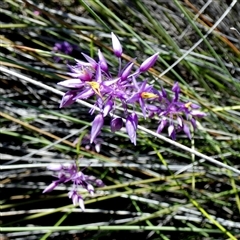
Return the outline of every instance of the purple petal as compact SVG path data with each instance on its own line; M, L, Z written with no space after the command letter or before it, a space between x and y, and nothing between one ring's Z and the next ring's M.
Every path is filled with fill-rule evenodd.
M131 141L135 146L136 144L136 134L138 121L137 116L135 113L133 113L127 117L126 122L126 129L129 137Z
M52 191L53 189L59 185L59 181L57 180L58 181L53 181L48 187L47 186L43 192L44 193Z
M62 165L60 164L51 164L47 166L47 169L54 171L58 171L62 170Z
M159 53L158 51L157 53L156 53L144 61L140 66L140 69L139 67L140 72L144 72L146 71L154 65L157 60Z
M75 191L72 190L68 192L68 197L71 198L72 198L75 192Z
M122 118L117 117L117 118L112 119L110 125L112 133L113 132L120 130L122 128L123 124Z
M109 71L108 70L108 66L106 61L100 49L98 51L99 63L101 67L101 69L105 72Z
M155 112L157 113L159 109L157 106L151 104L147 104L146 107L146 109L150 111Z
M191 139L191 134L188 126L186 125L188 124L184 124L183 126L183 130L185 134L186 134L189 139Z
M96 81L99 83L103 82L102 81L102 77L101 66L99 65L98 64L96 72L96 76L94 77L96 77Z
M174 125L170 124L172 125L169 125L168 130L168 135L173 139L175 139L175 136Z
M78 201L79 201L79 197L76 192L73 193L72 196L71 195L69 195L69 198L71 198L74 206L76 206L78 204ZM71 196L71 197L70 197Z
M78 201L79 203L79 205L83 212L85 209L84 202L82 198L80 197Z
M73 100L82 99L86 99L94 95L95 93L92 88L87 88L89 89L86 89L76 95L73 99Z
M177 121L181 128L182 126L183 128L183 119L182 118L178 116L177 119Z
M87 55L83 53L81 53L85 58L91 65L94 69L96 69L98 64L97 63L94 59Z
M145 81L143 81L139 90L139 91L143 92L143 91L147 92L147 90L145 90L145 88L147 83L146 79Z
M197 128L196 121L193 117L191 120L191 123L194 129L196 129Z
M78 77L79 78L83 81L88 81L92 80L93 74L89 69L86 68L84 69L83 70L79 72Z
M162 96L163 98L167 98L167 93L165 89L163 87L161 90Z
M117 57L121 57L123 50L122 52L122 47L120 43L120 42L116 36L113 32L111 32L112 38L112 44L114 53Z
M148 117L151 118L156 114L158 113L159 109L157 106L151 104L147 104L146 107L147 112L148 110Z
M95 183L98 187L100 187L104 186L104 184L102 180L98 179L97 180L96 178Z
M53 48L54 51L60 51L61 47L61 44L59 43L55 43L54 47Z
M192 116L199 117L205 117L207 114L203 112L196 110L192 110L191 113Z
M158 127L157 131L156 131L158 134L162 132L162 131L165 127L167 125L168 121L166 118L163 118L161 121L161 122Z
M173 101L178 101L180 89L178 82L176 82L172 88L172 90L175 94Z
M62 164L62 165L65 170L77 170L77 166L75 164L71 163L66 163Z
M146 108L144 100L141 98L139 98L139 103L144 117L146 120Z
M69 43L65 41L64 41L62 45L62 51L66 54L70 54L73 50L73 48L70 43Z
M137 130L138 121L138 117L136 113L132 113L131 116L133 120L134 125L135 123L135 127Z
M87 184L87 187L86 188L91 195L94 195L94 188L91 184Z
M66 92L64 96L63 96L60 104L60 108L68 106L75 102L75 99L74 99L78 93L78 92L70 90L71 91Z
M91 135L90 139L90 143L94 143L93 142L95 139L99 134L103 126L104 122L104 118L102 114L98 114L94 119L93 123L92 124Z
M133 62L129 64L123 71L121 75L122 76L120 76L122 81L126 80L129 76L131 71L134 64Z
M94 59L91 58L87 55L83 53L81 54L86 58L88 58L90 62L86 62L76 59L74 60L78 63L74 66L72 66L68 65L68 66L71 71L76 73L77 72L84 67L87 67L93 70L95 69L95 66L96 68L98 64L97 63Z
M199 105L192 103L191 103L190 107L193 109L199 109L201 107Z
M59 85L70 88L80 88L85 84L79 79L71 79L63 81L56 83Z
M177 82L173 85L172 90L174 92L180 93L178 92L180 92L180 88L178 82Z
M139 100L140 98L140 93L136 93L134 94L128 99L127 100L128 103L133 103Z
M114 104L112 100L108 100L104 107L103 111L103 115L105 118L112 109Z
M99 153L101 149L101 143L96 143L95 145L95 149L97 153Z

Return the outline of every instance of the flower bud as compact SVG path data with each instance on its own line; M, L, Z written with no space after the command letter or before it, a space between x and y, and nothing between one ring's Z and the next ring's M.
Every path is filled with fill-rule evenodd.
M123 71L121 75L122 76L120 76L122 81L126 80L130 74L131 71L134 64L133 62L129 64Z
M123 52L122 47L119 40L118 39L114 33L113 32L111 33L112 37L112 43L113 49L115 56L119 57L117 58L121 57L122 53Z
M111 128L111 131L114 132L115 132L121 129L123 125L123 123L122 118L117 117L117 118L112 119L110 124Z
M158 51L157 53L156 53L147 59L141 64L139 70L141 71L139 72L144 72L146 71L154 65L158 57L159 53Z
M100 48L98 51L99 63L101 67L101 69L105 72L109 71L108 70L108 66L106 61L101 51L100 52Z

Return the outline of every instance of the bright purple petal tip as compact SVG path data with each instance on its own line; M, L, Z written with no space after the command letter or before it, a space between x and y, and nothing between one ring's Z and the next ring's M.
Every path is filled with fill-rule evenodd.
M140 66L140 69L139 67L140 72L144 72L146 71L154 65L157 60L159 53L158 51L157 53L156 53L144 61Z
M111 34L112 36L112 44L114 53L118 58L121 57L122 53L123 52L122 47L119 40L118 39L116 35L112 32Z
M101 69L105 72L109 71L108 70L108 66L106 61L100 49L98 51L99 63L101 67Z
M59 182L60 181L53 181L48 187L47 186L43 192L44 193L52 191L54 188L58 186Z

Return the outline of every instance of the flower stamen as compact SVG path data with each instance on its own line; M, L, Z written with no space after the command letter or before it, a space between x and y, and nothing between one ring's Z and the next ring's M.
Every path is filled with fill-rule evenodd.
M100 92L100 84L97 82L93 82L95 81L91 82L88 82L88 83L92 88L95 93L100 97L102 98L102 96Z
M158 95L154 94L155 93L146 92L142 92L141 95L141 97L145 99L158 98Z

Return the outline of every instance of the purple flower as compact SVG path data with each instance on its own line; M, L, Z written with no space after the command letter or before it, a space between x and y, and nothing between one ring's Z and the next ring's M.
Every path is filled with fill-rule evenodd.
M157 131L157 133L161 133L163 129L167 126L168 126L168 135L173 139L177 138L176 137L176 132L183 131L189 139L190 138L191 138L190 130L187 121L191 121L190 122L195 130L196 126L196 122L195 118L198 117L204 117L206 114L197 110L199 106L190 102L186 103L182 102L179 100L180 88L178 83L177 84L176 82L172 88L173 95L174 95L172 99L168 98L165 90L163 88L162 93L162 95L161 106L159 110L159 115L161 119Z
M138 101L144 116L146 119L146 108L145 104L144 99L154 99L160 97L152 92L153 87L147 85L147 81L143 81L140 87L136 86L136 87L138 90L134 92L134 93L126 102L133 103L137 101Z
M47 169L54 171L58 180L53 181L43 192L44 193L49 192L53 190L60 184L68 182L72 182L72 188L69 192L68 195L72 200L74 205L79 205L82 210L84 211L85 207L84 206L84 202L82 197L78 192L78 188L81 188L86 189L92 196L94 193L94 189L93 184L99 187L104 186L103 181L92 176L85 175L81 170L80 172L76 164L50 164Z
M73 46L69 43L66 41L59 43L55 43L54 48L53 46L53 51L55 52L59 52L63 53L67 55L72 53L73 49ZM60 57L56 57L54 58L56 62L60 61L61 59Z
M144 61L140 66L140 69L139 67L140 72L144 72L146 71L154 65L157 60L159 53L158 51L157 53L156 53Z
M118 71L114 70L115 74L112 74L109 69L110 64L106 60L100 49L98 52L98 59L96 60L83 53L82 54L87 62L76 60L76 66L69 66L70 71L68 74L72 78L58 83L60 85L71 89L63 97L60 107L67 106L79 99L88 99L94 97L94 106L99 108L100 113L95 118L92 125L90 142L93 143L100 132L104 122L104 118L108 116L112 117L116 109L120 102L123 112L122 116L111 120L110 125L111 131L114 132L121 129L123 124L122 117L127 116L126 123L126 129L129 137L132 143L136 144L136 135L138 118L136 114L130 114L129 109L136 109L139 105L145 119L159 116L160 120L157 132L161 133L164 128L168 128L168 134L171 138L175 139L177 132L182 131L190 138L189 122L196 129L196 118L204 116L204 113L200 112L199 108L196 104L180 102L180 88L178 82L172 87L173 97L169 98L165 90L158 91L152 86L148 84L146 79L143 81L139 80L140 75L145 72L154 65L157 60L159 53L155 53L144 61L140 66L134 70L134 58L122 67L122 57L123 52L122 47L116 35L111 33L114 56L117 57L119 62ZM95 107L88 112L92 115L95 111Z
M59 51L64 53L66 54L70 54L73 50L73 48L71 44L65 41L61 43L56 43L54 46L53 50L57 52Z

